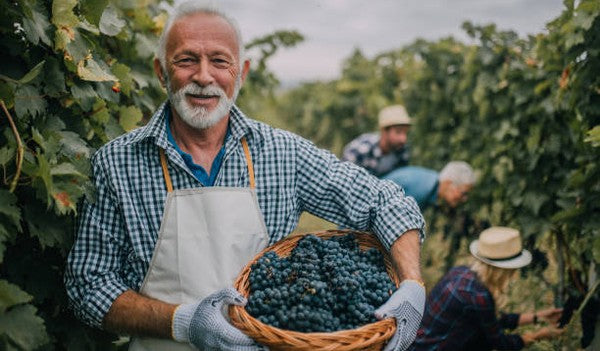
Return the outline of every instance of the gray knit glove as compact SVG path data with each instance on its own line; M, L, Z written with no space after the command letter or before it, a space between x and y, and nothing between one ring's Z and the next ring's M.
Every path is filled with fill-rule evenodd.
M385 347L384 351L402 351L407 349L414 341L422 318L425 302L425 288L415 280L404 280L388 301L375 311L376 318L381 319L392 317L396 318L397 329L395 334Z
M226 319L223 312L223 306L231 304L242 306L246 305L247 301L236 289L230 287L216 292L197 303L187 304L180 305L176 310L173 319L173 336L176 341L190 343L200 350L221 350L244 351L266 350L266 348L255 343L252 339L230 324Z

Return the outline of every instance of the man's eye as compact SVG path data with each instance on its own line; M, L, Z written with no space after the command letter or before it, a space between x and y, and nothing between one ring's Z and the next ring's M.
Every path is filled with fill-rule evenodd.
M174 61L175 64L178 65L182 65L191 64L195 62L195 60L191 58L182 58Z
M220 67L223 67L228 66L231 64L229 60L221 58L213 58L212 61L214 64Z

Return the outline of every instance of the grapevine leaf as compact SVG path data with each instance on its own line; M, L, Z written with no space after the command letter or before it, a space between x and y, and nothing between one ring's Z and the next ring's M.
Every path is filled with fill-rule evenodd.
M119 123L114 119L110 119L106 124L104 130L105 128L106 137L110 140L111 140L117 137L122 134L124 130L123 129Z
M75 33L73 29L69 27L59 27L55 32L55 50L62 50L66 49L68 44L73 41L75 37ZM72 60L72 57L68 56L64 56L66 61Z
M62 94L66 93L65 84L65 77L64 73L60 68L59 63L54 57L50 57L47 61L45 68L44 91L47 94L53 97L57 97Z
M84 175L78 171L72 163L68 163L66 162L57 165L51 168L50 174L53 176L63 176L68 175L81 177L85 177L85 175Z
M48 198L53 191L54 187L50 173L50 165L47 159L41 154L36 155L37 165L38 166L35 175L37 177L43 182L43 188L40 184L37 189L41 198L46 197L48 202L51 200ZM50 206L50 203L47 204Z
M108 3L108 0L81 0L80 3L80 7L85 18L92 24L98 26L102 15L104 10Z
M64 225L57 225L56 217L39 206L30 206L24 213L24 217L26 220L28 229L32 236L37 237L41 246L45 248L50 247L58 247L64 251L68 250L68 246L72 244L65 233Z
M136 128L138 123L142 120L143 115L139 108L135 106L129 106L127 107L121 107L119 110L119 123L124 130L128 131L132 130Z
M12 108L14 100L14 88L15 84L10 84L6 83L8 84L0 84L0 99L2 99L5 103L8 109Z
M103 12L100 20L99 27L101 32L109 36L115 36L120 33L122 29L126 23L124 20L120 19L118 13L115 8L109 5Z
M583 141L591 143L593 147L599 147L600 145L600 126L595 126L595 127L587 132L587 137Z
M7 146L0 148L0 166L6 166L8 162L9 162L14 158L16 151L15 149L8 146Z
M18 83L25 84L37 77L42 70L44 66L45 62L45 60L43 60L34 67L26 74L20 79L19 78Z
M67 44L66 48L73 62L80 62L84 60L89 57L90 50L87 44L87 40L78 32L80 31L73 31L73 40Z
M91 56L83 60L78 62L77 67L77 73L80 78L84 80L91 81L118 81L118 78L104 70Z
M137 34L135 38L136 39L135 46L137 53L140 58L152 58L155 53L155 49L158 45L156 38L141 34Z
M119 63L115 63L111 68L111 70L115 76L119 79L121 91L128 96L130 95L130 92L133 87L133 80L130 73L131 71L130 67L126 65Z
M77 5L77 0L54 0L52 4L52 23L58 28L65 27L69 28L74 27L79 23L79 19L77 17L73 12L73 8Z
M131 76L135 81L141 90L149 86L149 81L150 79L147 74L134 70L131 71Z
M105 107L100 107L97 109L93 109L97 112L91 115L91 118L98 123L102 125L106 124L110 119L110 114L109 110Z
M89 111L92 107L94 103L97 98L97 94L94 90L90 84L84 83L79 83L81 84L76 84L71 87L71 93L81 107L85 111Z
M33 45L37 45L40 39L45 45L51 46L51 41L47 33L50 23L47 18L47 16L32 8L31 11L31 18L27 17L23 18L23 28L25 32L27 38Z
M79 24L79 28L81 28L85 30L94 34L99 35L100 33L99 29L94 25L89 23L86 19L83 19Z
M0 189L0 214L4 215L8 217L12 224L20 228L20 224L21 216L20 211L17 205L17 199L15 195L4 189Z
M29 114L34 117L38 115L42 115L45 111L47 104L45 99L41 95L36 87L29 85L25 85L17 88L15 95L15 110L16 114L20 119Z
M575 15L573 18L573 25L577 28L584 30L589 30L593 23L598 13L594 13L594 9L589 8L585 3L582 3L577 10ZM589 5L591 4L586 4Z
M21 305L13 308L4 314L0 314L0 328L1 334L9 339L22 350L33 350L38 348L48 342L49 338L45 328L43 319L36 315L37 309L31 305Z
M89 157L90 153L90 150L86 142L76 133L68 131L62 131L58 133L61 135L61 144L65 150L65 153L71 156L75 157L82 156Z
M16 305L30 302L34 298L27 293L23 291L17 286L8 282L8 281L2 279L0 282L0 314L4 314L6 311L6 309Z

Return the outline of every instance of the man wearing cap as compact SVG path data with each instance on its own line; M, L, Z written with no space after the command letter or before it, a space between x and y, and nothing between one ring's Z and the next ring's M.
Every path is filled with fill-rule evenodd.
M407 143L407 135L412 121L403 105L394 105L383 108L380 112L378 118L379 132L369 133L363 134L352 141L344 148L342 159L356 164L364 168L375 176L380 177L399 167L406 166L409 161L409 149Z
M549 308L535 312L503 314L497 319L496 309L502 306L505 299L504 294L510 281L515 277L518 268L528 265L532 261L530 252L522 248L521 238L518 230L506 227L491 227L481 233L478 240L473 241L470 245L470 251L474 258L474 262L470 267L462 266L452 268L433 288L427 299L425 313L415 341L409 350L518 350L538 340L554 338L563 332L555 327L562 312L561 308ZM504 329L512 330L521 325L543 323L548 325L536 330L521 334L504 334Z

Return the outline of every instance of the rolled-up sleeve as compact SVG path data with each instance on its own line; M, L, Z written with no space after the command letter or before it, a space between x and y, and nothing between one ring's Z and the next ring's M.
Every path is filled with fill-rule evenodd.
M299 139L297 170L299 176L298 181L298 190L303 209L315 215L344 227L359 230L369 230L375 233L387 250L404 233L410 230L418 230L422 241L425 235L424 229L425 223L416 201L411 197L405 195L401 187L390 181L381 180L373 176L363 169L349 162L342 162L336 156L325 150L319 149L307 140Z
M124 229L122 216L104 172L96 157L92 160L95 189L95 200L87 201L82 204L74 246L69 254L65 276L65 284L71 307L78 318L93 327L101 327L103 318L116 298L129 288L124 282L120 275L123 257L122 240Z

